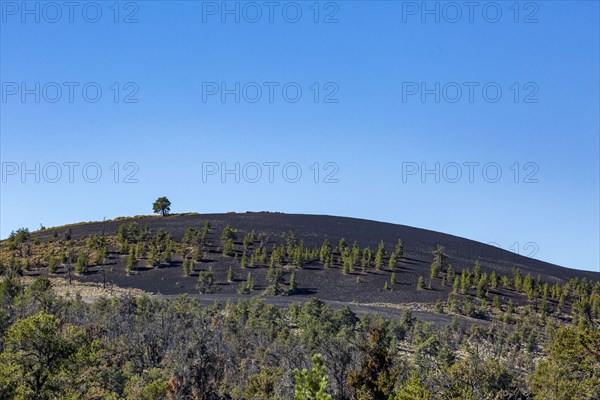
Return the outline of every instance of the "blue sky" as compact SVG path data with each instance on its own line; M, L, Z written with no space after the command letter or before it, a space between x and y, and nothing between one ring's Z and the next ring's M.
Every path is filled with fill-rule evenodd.
M569 267L598 271L599 261L599 5L596 1L574 2L477 2L473 11L457 3L423 2L278 2L271 11L264 2L228 2L225 14L222 2L173 1L105 2L76 2L72 11L55 2L17 2L1 1L0 37L2 186L0 236L22 226L34 228L151 212L151 203L159 196L168 195L174 212L273 211L351 216L416 226L466 237ZM233 173L221 176L222 165L231 170L239 163L239 183ZM214 175L206 174L216 164L220 170ZM268 179L270 164L274 172L272 182ZM257 164L262 177L255 179ZM229 92L222 98L222 84Z

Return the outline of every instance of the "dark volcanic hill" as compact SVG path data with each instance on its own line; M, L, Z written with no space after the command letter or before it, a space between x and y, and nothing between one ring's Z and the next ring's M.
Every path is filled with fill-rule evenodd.
M523 256L475 241L437 232L401 225L344 217L256 212L239 214L182 214L163 217L147 216L69 225L73 239L82 239L90 235L115 235L120 225L134 220L142 227L147 226L153 233L160 229L168 231L175 241L180 241L187 228L201 229L205 221L210 221L212 226L209 236L211 247L206 256L197 266L192 276L183 276L180 259L175 258L171 264L157 268L146 267L142 259L135 275L129 276L124 273L124 265L127 257L112 249L108 262L113 266L109 280L120 286L141 288L148 291L162 294L197 293L196 284L199 271L211 268L215 273L220 295L235 294L237 288L250 271L256 281L257 294L266 286L267 266L240 267L239 258L223 256L218 250L220 233L227 224L238 230L237 250L240 256L241 240L244 234L253 230L269 234L268 250L274 244L283 242L283 234L291 231L309 247L319 247L326 238L334 245L343 237L350 246L355 240L361 248L369 246L374 250L382 239L385 243L387 251L391 252L399 237L404 243L404 256L395 270L396 283L390 286L391 290L384 290L385 281L390 281L391 271L386 266L381 272L371 268L365 274L359 269L344 275L339 264L327 269L318 263L306 265L295 272L299 286L296 296L317 296L325 299L343 301L400 303L409 301L428 302L446 298L451 286L443 286L441 279L434 279L429 290L416 290L416 284L420 275L428 280L433 257L432 252L438 245L444 246L451 265L459 272L464 268L472 268L477 259L485 272L511 276L513 268L520 268L524 276L528 273L549 282L581 278L598 280L598 273L570 269ZM42 242L51 241L62 238L67 226L32 233L32 237ZM98 282L102 279L97 267L92 266L89 273L76 279ZM493 293L519 300L519 296L499 289ZM226 274L231 266L234 270L234 283L227 283ZM291 268L285 267L287 280Z

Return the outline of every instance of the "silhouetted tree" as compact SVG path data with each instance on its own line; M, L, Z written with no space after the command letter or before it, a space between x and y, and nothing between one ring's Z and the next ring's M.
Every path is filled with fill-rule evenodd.
M167 197L159 197L153 204L153 212L155 213L159 213L163 216L167 216L170 212L170 208L171 204Z

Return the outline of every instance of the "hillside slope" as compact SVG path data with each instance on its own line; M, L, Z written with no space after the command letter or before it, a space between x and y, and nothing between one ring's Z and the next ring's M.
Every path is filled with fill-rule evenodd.
M412 301L430 302L446 298L452 289L452 283L444 285L441 276L432 280L428 290L417 290L417 280L423 275L429 285L430 268L433 258L432 251L439 245L444 246L448 262L458 272L474 265L477 260L484 272L510 276L514 268L519 268L524 276L528 274L547 282L564 282L573 278L599 279L597 273L566 268L523 256L475 241L437 232L401 225L344 217L257 212L239 214L181 214L164 217L144 216L107 221L77 224L34 232L31 238L42 243L53 242L53 246L68 246L63 238L68 228L72 244L92 235L114 237L122 224L136 222L141 227L148 227L152 236L160 229L167 231L176 243L181 241L188 228L200 230L208 220L211 224L204 256L194 267L194 271L186 277L182 272L183 256L174 254L170 262L154 269L141 256L134 275L125 273L127 254L121 254L117 246L110 247L107 263L110 272L102 274L99 266L91 265L88 272L75 278L85 281L100 282L106 280L119 286L140 288L150 292L168 295L183 293L198 293L197 280L202 271L213 270L216 281L215 292L235 294L250 272L255 282L255 293L261 293L267 286L268 262L242 268L240 261L242 254L242 239L250 230L269 235L264 247L270 251L273 245L284 243L284 234L291 232L307 247L319 248L326 238L334 246L342 237L350 247L355 241L361 249L368 246L374 251L381 240L385 242L387 254L391 254L398 239L404 242L404 255L393 270L388 267L389 257L385 259L383 269L370 267L363 271L359 267L343 273L339 254L331 267L326 268L318 262L308 262L300 268L294 268L284 262L282 286L289 285L290 273L294 270L298 288L292 293L296 296L316 296L334 301L399 303ZM235 257L223 255L220 246L220 234L227 224L236 230ZM490 296L496 294L519 301L522 297L508 290L495 289L489 291ZM230 267L234 275L232 282L228 282L227 275ZM26 273L36 275L45 273L34 270ZM255 243L250 245L250 251L259 245Z

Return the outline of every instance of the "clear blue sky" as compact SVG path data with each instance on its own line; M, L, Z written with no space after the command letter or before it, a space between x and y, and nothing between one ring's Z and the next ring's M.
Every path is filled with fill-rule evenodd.
M229 10L239 9L239 23L235 14L222 14L222 2L178 1L121 2L117 14L113 2L77 3L72 10L43 2L27 2L31 14L18 2L1 1L0 71L2 84L1 135L2 182L0 235L4 237L18 227L50 226L151 212L151 203L159 196L168 195L174 212L273 211L351 216L428 228L482 241L561 265L588 270L599 269L599 6L597 1L522 2L516 9L511 2L481 2L472 10L427 2L434 15L422 9L422 2L364 1L279 3L271 9L263 3L228 3ZM204 175L208 167L225 163L231 169L240 162L240 183L232 175ZM289 183L282 175L282 165L292 163L285 178L294 180L294 164L303 170L299 182ZM234 92L236 82L240 83L239 104L232 93L221 99L221 83ZM93 182L96 166L103 172L97 183L86 182L81 172L88 163L86 179ZM420 174L422 168L434 169L438 162L440 177ZM254 162L261 165L263 176L254 184ZM268 162L280 163L270 183ZM21 176L23 166L34 171L39 162L39 184L35 172ZM75 162L73 183L69 182L69 162ZM319 163L318 184L310 166ZM292 102L298 87L303 91L299 102ZM471 183L468 164L477 163ZM139 182L125 183L127 172ZM103 95L94 103L98 86ZM503 175L494 183L497 167ZM463 175L455 180L457 164ZM337 182L325 183L328 173ZM120 172L115 184L115 162ZM57 164L63 174L56 179ZM263 88L258 100L256 86Z

